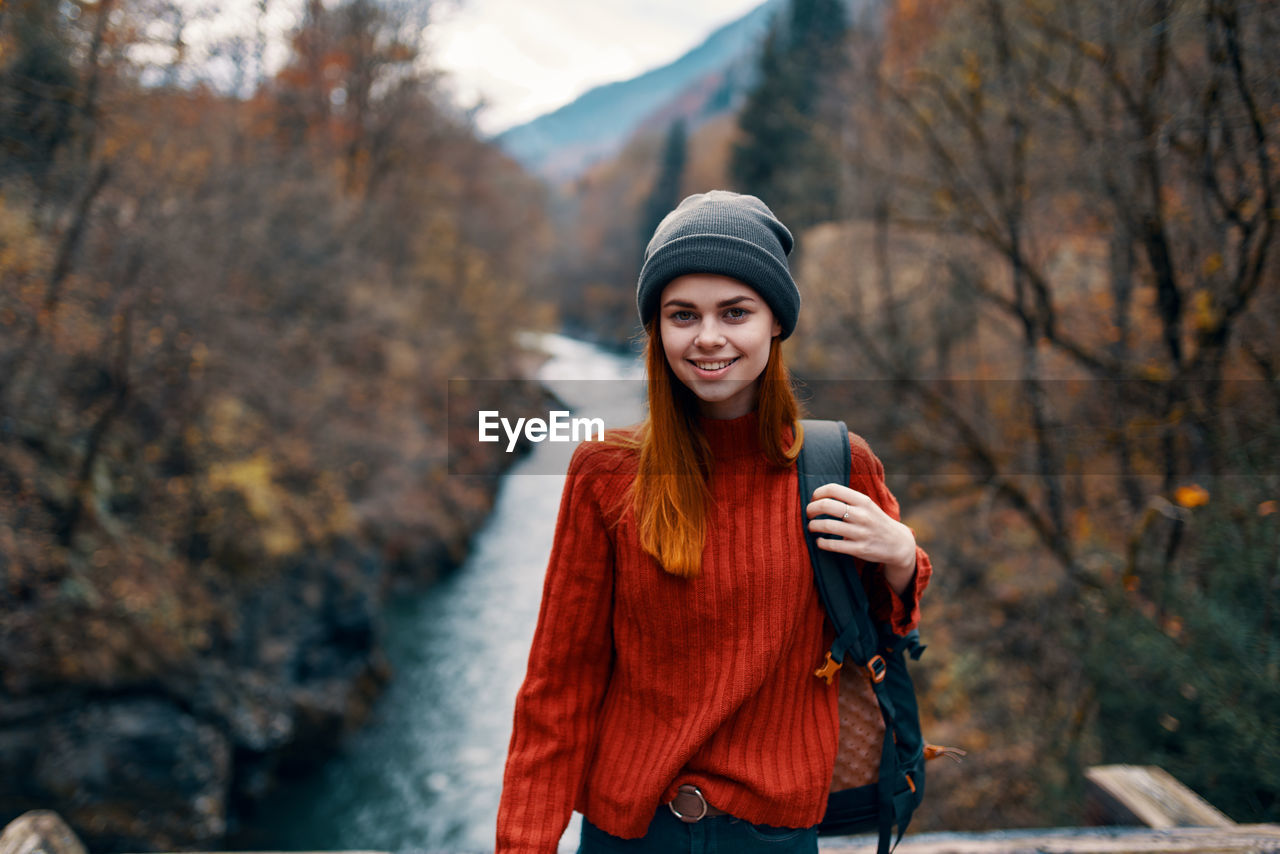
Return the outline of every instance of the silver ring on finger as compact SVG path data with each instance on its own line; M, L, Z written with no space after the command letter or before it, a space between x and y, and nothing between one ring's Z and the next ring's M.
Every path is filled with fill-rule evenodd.
M851 511L851 505L846 504L846 509L841 519L842 522L846 522Z

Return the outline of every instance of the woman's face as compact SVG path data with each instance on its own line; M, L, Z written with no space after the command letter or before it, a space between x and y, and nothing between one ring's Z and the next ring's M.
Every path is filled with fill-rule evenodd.
M711 418L728 419L747 414L755 407L760 377L767 363L772 339L781 333L781 326L766 303L754 289L735 279L714 274L692 274L673 279L663 290L659 303L660 334L666 358L676 377L695 394L699 401L701 414Z

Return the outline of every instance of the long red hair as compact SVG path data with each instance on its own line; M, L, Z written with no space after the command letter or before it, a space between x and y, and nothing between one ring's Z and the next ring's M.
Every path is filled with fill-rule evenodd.
M664 354L659 323L655 320L646 326L648 340L646 351L648 414L636 433L617 437L613 441L639 451L638 470L630 494L642 547L670 574L693 579L700 573L710 495L708 482L713 456L698 421L698 400L695 394L676 378ZM766 365L761 375L757 401L759 440L769 462L784 468L794 462L804 438L798 420L799 408L782 355L779 337L773 337ZM787 447L783 430L792 426L795 440Z

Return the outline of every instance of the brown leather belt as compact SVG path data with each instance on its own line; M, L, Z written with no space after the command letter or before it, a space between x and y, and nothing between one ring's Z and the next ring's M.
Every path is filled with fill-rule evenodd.
M678 789L676 797L667 804L672 813L684 823L696 823L704 818L727 815L727 813L709 804L698 787L691 784L682 784Z

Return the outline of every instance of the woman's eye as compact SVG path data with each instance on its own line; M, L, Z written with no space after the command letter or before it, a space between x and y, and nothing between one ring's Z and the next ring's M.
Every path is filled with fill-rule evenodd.
M678 310L671 315L672 320L679 322L687 321L693 319L693 313L686 310Z
M749 314L745 309L738 307L733 307L727 310L726 316L732 319L743 319Z

